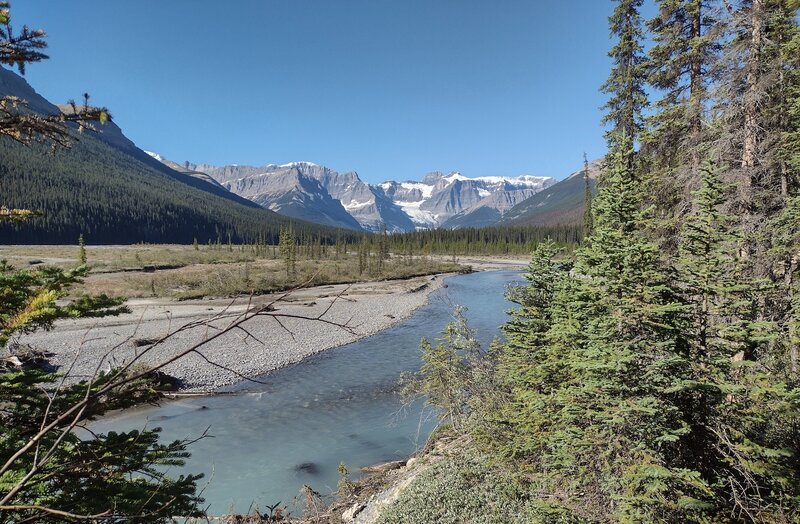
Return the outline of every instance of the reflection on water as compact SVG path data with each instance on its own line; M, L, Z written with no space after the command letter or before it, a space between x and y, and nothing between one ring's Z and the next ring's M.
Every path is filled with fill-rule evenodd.
M422 337L436 338L450 319L454 303L464 305L471 324L484 344L499 334L498 326L506 320L505 312L511 305L502 298L505 285L520 278L517 272L483 272L447 278L447 287L436 292L429 303L401 325L358 342L318 354L298 364L260 378L267 384L246 384L239 386L240 394L175 401L126 412L96 423L95 430L127 430L144 426L163 428L162 441L195 437L208 428L210 436L191 445L192 456L182 472L205 472L208 484L203 493L211 513L218 514L234 509L245 513L253 502L262 508L277 502L290 503L305 483L324 495L334 490L338 479L337 466L342 461L352 473L364 466L406 457L424 443L435 422L435 416L419 402L404 407L397 395L398 378L403 371L416 371L420 364L419 342Z

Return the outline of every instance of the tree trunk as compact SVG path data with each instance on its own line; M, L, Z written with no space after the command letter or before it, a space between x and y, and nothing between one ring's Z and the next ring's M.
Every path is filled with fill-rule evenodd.
M753 0L750 16L751 20L751 36L748 63L747 82L747 89L744 102L744 135L741 167L748 170L756 166L757 136L758 125L757 118L757 85L759 78L759 68L760 52L762 41L762 29L763 0ZM748 187L752 185L751 173L747 171L743 182Z
M789 343L789 352L791 377L796 380L800 371L800 365L798 355L798 343L800 343L796 325L790 324ZM788 293L788 299L793 306L795 301L794 294L794 275L797 270L798 264L800 261L800 253L796 253L787 261L785 270L784 280ZM792 315L796 318L800 312L792 310Z
M691 114L690 118L691 162L692 175L696 177L699 175L701 161L699 149L702 129L702 121L703 97L702 60L701 53L695 51L691 64L690 79L690 94ZM702 33L702 0L697 0L697 9L692 22L692 41L699 43Z
M763 0L753 0L750 12L750 39L746 83L746 89L744 97L744 120L742 157L741 166L743 170L741 184L742 201L744 207L743 222L747 233L751 226L753 173L757 159L758 105L758 90L760 55L760 51L762 43L762 34ZM740 249L741 258L746 259L750 257L750 243L746 237Z

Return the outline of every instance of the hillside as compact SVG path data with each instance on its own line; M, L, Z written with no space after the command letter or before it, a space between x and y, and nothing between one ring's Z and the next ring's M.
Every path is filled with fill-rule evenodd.
M584 211L584 194L585 188L582 167L563 180L536 194L508 210L500 221L499 225L543 225L576 224L581 222ZM594 189L600 170L601 160L594 160L589 165L590 186Z
M212 181L177 171L152 158L129 140L112 121L98 127L98 133L75 133L71 149L52 151L48 145L36 144L28 148L9 139L0 139L0 192L3 196L0 205L12 208L32 209L42 215L23 223L0 223L0 242L18 244L49 243L75 243L82 233L88 243L176 242L181 243L216 241L254 241L258 238L275 239L281 225L290 221L228 191ZM55 114L60 109L36 93L22 77L0 67L0 96L16 96L28 101L31 109L41 113ZM319 228L307 224L296 227L310 232ZM335 236L334 230L319 230L321 234Z

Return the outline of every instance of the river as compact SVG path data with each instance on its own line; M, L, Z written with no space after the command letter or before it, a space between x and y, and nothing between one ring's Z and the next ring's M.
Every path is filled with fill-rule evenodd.
M162 427L162 441L197 437L207 429L210 436L190 445L191 456L184 468L169 471L175 475L188 472L207 475L200 483L209 513L247 512L252 503L262 508L280 502L290 506L304 484L327 496L336 488L338 463L344 463L356 478L359 467L405 458L423 444L435 424L435 414L421 402L404 407L396 391L400 373L420 369L420 338L436 339L451 319L455 303L465 306L470 324L484 345L499 335L499 327L507 318L505 313L512 305L502 296L507 283L521 280L519 272L490 271L450 277L445 287L433 293L429 302L400 325L352 344L328 350L296 364L258 378L267 384L240 384L238 394L181 400L130 410L106 418L92 425L95 431L123 430Z

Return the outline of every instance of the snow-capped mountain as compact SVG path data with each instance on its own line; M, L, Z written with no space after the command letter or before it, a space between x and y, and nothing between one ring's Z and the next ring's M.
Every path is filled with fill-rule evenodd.
M426 175L421 182L408 181L400 182L389 181L376 186L409 216L417 228L449 227L448 222L451 218L481 207L486 207L496 210L498 218L511 207L554 183L553 178L532 176L506 177L495 176L470 178L454 172L446 176L439 172L434 172ZM472 224L465 224L460 227L467 227Z
M472 225L468 219L448 226L448 220L467 214L476 209L487 208L498 221L505 211L555 182L552 178L531 176L507 177L494 176L470 178L456 172L445 175L440 172L429 173L420 181L388 181L374 186L363 182L355 171L340 173L327 167L310 162L293 162L279 165L273 164L258 167L236 165L216 166L186 163L183 168L194 173L205 173L228 190L281 214L324 224L376 232L385 226L391 233L439 227L468 227ZM178 165L153 153L153 157L171 165Z

